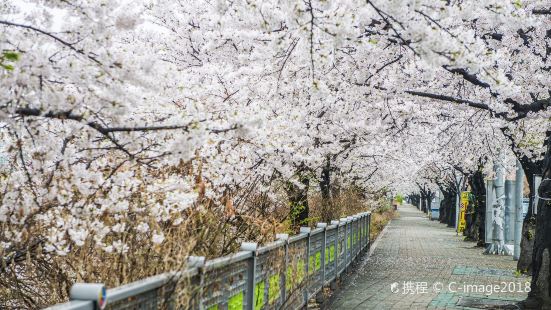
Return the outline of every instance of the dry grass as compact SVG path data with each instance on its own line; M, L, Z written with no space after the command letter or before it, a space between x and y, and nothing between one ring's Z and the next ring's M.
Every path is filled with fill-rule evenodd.
M386 207L379 208L373 211L371 217L370 236L370 240L375 240L379 235L387 224L393 219L399 216L399 213L390 206L384 206Z
M376 193L368 195L356 188L348 188L341 191L332 197L329 203L322 201L320 193L314 193L310 195L310 211L312 222L314 223L319 221L326 222L362 212L368 211L372 211L370 234L370 240L374 240L388 223L392 219L400 215L389 205L389 201L383 193Z
M334 193L329 201L323 201L319 193L311 193L309 201L311 222L328 222L344 217L367 211L374 210L380 207L384 199L381 199L381 194L366 195L360 188L349 187Z

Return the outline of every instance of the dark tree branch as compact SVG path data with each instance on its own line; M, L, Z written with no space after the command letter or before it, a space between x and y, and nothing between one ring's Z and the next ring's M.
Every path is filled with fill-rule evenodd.
M526 117L530 113L536 113L548 109L551 105L551 97L534 101L529 104L521 104L511 99L506 99L504 102L512 105L512 110L518 115L515 117L509 117L508 113L502 112L498 113L492 109L486 104L455 97L424 92L406 90L405 93L417 96L430 98L433 99L458 103L465 104L472 107L488 111L494 116L510 121L516 121Z
M368 86L368 81L373 77L378 74L387 67L399 61L403 56L404 55L399 55L398 57L386 63L376 70L376 72L368 77L366 79L363 83L355 83L356 86Z
M298 43L298 41L301 39L293 39L293 41L290 46L286 54L280 69L278 71L278 82L277 86L279 89L279 82L281 79L282 74L285 66L290 57Z
M482 81L474 74L469 73L466 69L460 68L453 68L453 69L448 66L443 66L444 69L451 73L458 74L460 75L466 80L474 85L484 88L490 88L490 85L487 83Z
M411 95L429 98L439 100L452 102L469 105L468 106L488 111L489 112L496 116L502 117L506 118L507 113L498 113L492 109L486 104L482 103L455 97L444 95L434 94L425 92L413 91L406 90L405 93L411 94Z
M551 8L547 8L549 9L534 9L532 12L533 14L538 15L551 15Z
M88 58L94 62L100 65L102 64L97 59L92 56L87 54L82 50L75 48L73 44L66 41L48 32L30 25L26 25L0 20L0 24L27 29L37 32L41 34L49 37L77 53L82 55Z
M173 130L183 129L187 131L192 124L180 125L152 126L119 127L106 127L96 122L86 122L85 125L89 126L104 135L114 132L145 132L150 131ZM21 108L16 110L16 114L23 116L30 116L41 117L64 120L64 119L76 121L82 123L86 120L82 115L74 114L70 111L61 111L55 112L51 111L44 113L39 109L29 108Z
M310 52L312 75L312 79L314 82L315 78L314 55L314 20L315 22L314 9L311 0L308 0L307 4L309 9L310 17L310 32L309 36L310 42Z

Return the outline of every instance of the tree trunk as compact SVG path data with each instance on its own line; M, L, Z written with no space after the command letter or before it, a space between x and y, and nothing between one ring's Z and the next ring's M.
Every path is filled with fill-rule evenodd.
M477 246L485 247L485 238L486 204L486 186L483 174L481 169L476 172L480 174L479 175L473 183L474 187L473 191L475 191L474 198L477 210L478 228L478 235Z
M435 195L435 193L430 190L427 191L426 202L426 208L425 213L430 213L431 211L432 205L432 201Z
M550 272L551 270L551 199L551 143L548 142L551 138L551 129L546 132L546 152L544 160L542 181L538 190L539 200L537 208L536 225L533 252L531 292L528 299L525 304L526 308L543 309L551 309L551 288L550 284L551 276Z
M442 201L441 199L439 210L439 222L444 223L446 222L447 216L447 211L448 213L447 207L448 209L447 200L447 192L446 188L442 187L440 187L440 189L443 194Z
M429 192L425 189L425 186L421 187L419 186L420 191L421 205L421 206L420 210L425 213L427 212L427 205Z
M322 201L321 200L322 208L322 218L325 222L335 217L331 213L331 187L330 181L331 183L330 177L331 173L330 168L330 159L331 158L327 157L326 162L321 172L321 176L319 184L320 188ZM341 215L338 213L337 217Z
M485 220L486 204L485 200L486 196L486 191L483 173L482 172L482 166L475 173L468 178L468 181L471 188L472 199L470 199L467 214L467 227L465 231L466 239L477 242L477 246L484 246L485 228Z
M531 161L526 156L518 160L520 161L529 185L529 206L527 214L523 221L521 244L521 251L517 266L517 270L528 275L532 273L532 261L534 241L536 226L536 216L533 214L532 209L534 194L536 192L535 185L533 181L534 175L541 174L542 171L543 161Z
M309 215L308 198L309 178L303 175L299 175L299 181L302 186L294 183L288 182L286 187L286 191L288 196L290 208L290 216L291 224L293 229L297 229L301 226L308 225L308 219Z
M420 199L420 195L416 194L412 194L410 195L409 196L410 200L412 205L413 205L419 209L420 207L419 201Z
M420 211L421 207L421 198L420 194L417 194L415 197L415 203L414 203L418 210L419 209Z
M454 190L450 192L453 193L453 196L450 196L448 202L449 206L448 209L447 220L446 222L448 227L455 227L456 223L456 198L457 192Z
M440 193L441 191L442 195L440 202L439 211L439 222L443 223L444 222L443 219L445 218L445 214L446 210L445 208L446 192L445 194L446 189L444 186L440 185L439 184Z
M441 186L440 188L443 194L443 198L441 202L440 211L440 217L439 219L441 223L444 223L451 227L455 226L455 197L456 193L452 184L447 186Z

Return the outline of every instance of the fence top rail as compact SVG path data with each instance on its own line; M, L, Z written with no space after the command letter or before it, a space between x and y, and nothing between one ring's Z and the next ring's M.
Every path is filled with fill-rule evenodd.
M221 257L206 261L203 270L207 271L219 268L248 259L248 258L252 257L252 252L248 251L239 251L239 252L231 254Z
M95 305L93 301L73 300L74 301L70 301L60 304L54 305L44 309L45 310L94 310Z
M316 228L311 231L310 235L313 236L323 232L325 228L323 228L319 227L321 228Z
M158 288L172 281L177 281L183 278L191 278L199 273L198 269L194 267L180 272L169 272L157 275L133 282L111 289L107 289L108 302L114 302L144 293Z
M346 218L341 218L339 221L339 226L343 226L347 224L348 224L349 220L350 221L349 219L345 217Z
M261 247L257 250L257 255L260 255L270 251L277 248L281 247L285 244L286 240L277 240L272 242L271 242Z
M299 234L292 236L289 237L288 241L289 243L293 243L299 241L308 237L308 233L299 233Z

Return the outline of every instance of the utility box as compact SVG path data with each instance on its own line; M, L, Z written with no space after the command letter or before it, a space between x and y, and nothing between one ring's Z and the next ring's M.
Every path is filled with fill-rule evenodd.
M434 197L431 202L430 209L430 219L433 220L438 220L439 218L439 210L441 202L442 193L439 191L437 191Z

